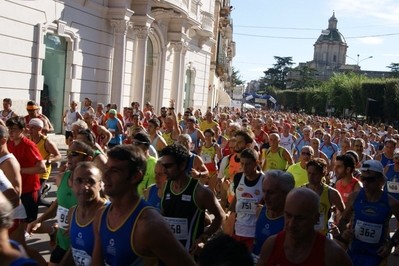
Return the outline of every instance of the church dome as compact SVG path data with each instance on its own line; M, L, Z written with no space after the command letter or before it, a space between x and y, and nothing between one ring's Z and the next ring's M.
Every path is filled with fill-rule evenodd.
M346 41L343 35L338 31L337 26L338 21L336 17L335 16L335 12L333 12L333 14L331 18L329 20L328 27L327 29L322 31L322 34L321 34L316 42L316 43L325 42L338 42L344 44L346 44Z
M326 30L325 32L329 31L329 33L328 34L324 33L321 34L317 40L316 43L327 42L337 42L341 43L346 44L346 41L344 37L337 29L332 29L334 30Z

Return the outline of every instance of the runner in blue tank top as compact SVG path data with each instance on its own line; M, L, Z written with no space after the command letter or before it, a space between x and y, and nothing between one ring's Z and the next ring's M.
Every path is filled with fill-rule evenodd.
M382 188L385 183L385 178L382 164L375 160L368 160L363 163L360 169L361 173L360 179L363 183L363 189L350 194L347 201L347 208L343 213L339 223L342 238L350 241L348 251L348 253L354 265L370 266L379 265L386 265L386 261L391 252L393 246L399 245L399 233L398 229L389 240L389 221L393 213L398 219L399 215L399 202L382 190ZM351 221L349 229L346 229L348 222Z
M254 242L252 251L255 262L257 262L262 249L263 244L267 238L280 232L284 229L284 210L285 200L288 193L290 191L294 188L295 184L294 178L292 174L288 172L284 172L280 170L270 170L265 173L265 177L262 185L262 189L264 196L265 205L262 207L257 209L257 218Z
M69 235L71 242L71 246L68 250L63 260L60 264L63 265L76 265L87 266L91 265L92 255L94 245L93 220L97 211L102 207L109 204L108 201L100 196L101 185L101 172L94 162L80 162L74 172L72 183L72 191L73 191L78 203L76 207L69 209L68 217L70 217L69 222Z
M156 165L155 166L155 184L151 185L144 193L144 197L147 202L148 203L155 208L160 212L161 210L161 201L162 191L161 189L166 181L166 176L163 171L162 165L161 164L161 160L158 160Z
M93 224L95 238L91 265L148 265L158 265L158 260L168 265L194 265L193 261L188 254L174 236L165 220L156 210L141 199L137 191L137 186L141 181L146 169L146 158L138 147L131 145L120 145L108 150L107 170L103 173L104 193L109 197L111 204L99 210L96 215Z
M393 158L394 163L392 164L388 164L384 169L385 174L386 178L386 182L384 187L384 191L387 191L389 195L393 196L396 200L399 200L399 151L395 151Z

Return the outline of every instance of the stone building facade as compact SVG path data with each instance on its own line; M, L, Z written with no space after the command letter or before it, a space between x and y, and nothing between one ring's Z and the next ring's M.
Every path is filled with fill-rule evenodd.
M0 2L0 84L1 96L13 99L13 107L21 115L26 113L25 105L28 100L34 100L41 103L43 110L48 112L57 134L62 132L61 115L72 99L80 103L87 97L95 103L116 103L120 109L134 101L143 104L149 100L158 111L162 106L168 106L170 99L175 99L177 112L189 107L205 110L207 106L215 106L219 97L219 90L223 90L228 78L228 70L232 60L223 62L224 71L217 73L218 57L223 53L228 58L228 48L232 46L232 33L228 40L225 32L231 22L224 19L230 15L229 0L166 0L162 1L140 0L44 0L30 1L9 0ZM223 49L218 46L225 44Z

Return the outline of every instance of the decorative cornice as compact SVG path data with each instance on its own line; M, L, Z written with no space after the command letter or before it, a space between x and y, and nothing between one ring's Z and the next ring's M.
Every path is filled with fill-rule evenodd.
M134 25L130 22L126 20L116 20L112 19L111 22L111 26L114 27L116 33L121 33L126 34L128 29L131 29L133 26Z
M172 49L173 47L174 52L178 52L178 53L182 52L185 53L188 49L188 43L179 41L174 41L170 42Z
M151 33L153 33L153 29L146 26L137 26L135 27L134 28L134 32L137 38L140 39L147 39L148 35Z

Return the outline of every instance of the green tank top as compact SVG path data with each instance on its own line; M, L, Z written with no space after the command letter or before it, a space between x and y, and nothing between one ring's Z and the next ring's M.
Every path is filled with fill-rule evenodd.
M271 148L268 149L266 155L266 169L264 170L281 170L285 171L287 168L288 162L284 159L282 155L284 148L280 147L277 153L273 153L271 152Z
M77 200L73 192L68 184L68 180L71 174L70 169L64 173L60 184L57 191L57 199L58 203L57 214L56 216L59 227L56 238L56 243L61 249L67 250L70 246L70 239L66 236L64 236L64 232L67 227L68 229L68 213L69 209L77 204Z

